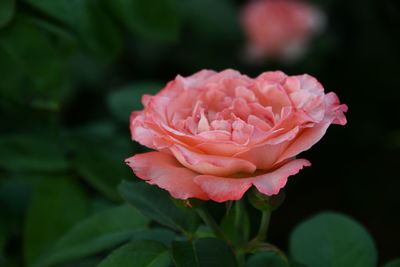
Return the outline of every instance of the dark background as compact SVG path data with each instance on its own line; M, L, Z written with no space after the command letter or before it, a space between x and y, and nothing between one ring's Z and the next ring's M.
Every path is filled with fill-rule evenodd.
M245 40L238 21L238 9L247 1L219 0L151 1L95 0L27 0L21 1L7 0L0 3L0 253L0 260L12 266L19 266L22 262L26 230L29 219L40 213L29 204L37 185L55 176L69 177L86 196L89 212L121 201L114 189L121 179L133 179L131 172L123 163L124 158L146 150L129 140L128 121L129 111L140 107L140 94L147 92L155 92L178 74L186 76L204 68L219 70L233 68L254 78L263 71L280 69L289 74L307 73L317 78L324 86L326 91L334 91L349 108L346 127L332 125L326 135L318 144L300 156L310 160L313 165L290 179L286 188L286 201L273 217L269 234L272 242L285 249L290 231L302 220L319 211L332 210L348 214L365 226L375 239L381 264L399 256L400 226L400 177L398 169L400 146L399 108L400 46L400 5L398 1L348 0L310 0L327 14L327 26L324 32L314 38L306 55L295 64L287 65L272 62L256 66L247 64L240 59ZM253 225L258 221L254 214Z

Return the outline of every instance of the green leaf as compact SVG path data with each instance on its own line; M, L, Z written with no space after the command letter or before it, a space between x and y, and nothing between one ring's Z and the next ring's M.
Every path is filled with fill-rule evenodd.
M246 267L266 267L264 266L273 267L289 267L289 266L277 253L273 252L260 252L262 253L252 254L246 264Z
M122 121L127 122L132 111L144 109L141 101L142 95L147 94L156 94L163 87L162 83L151 81L146 82L140 82L128 85L113 91L109 95L107 100L109 108L114 115Z
M121 194L128 202L139 210L145 215L155 220L161 224L171 227L173 229L184 232L193 232L196 230L199 223L198 218L195 212L188 208L178 208L172 200L167 192L155 186L142 182L130 183L132 182L122 181L118 188Z
M101 262L103 257L99 255L95 255L97 256L87 257L83 259L82 259L70 261L63 263L59 264L58 263L56 267L91 267L98 266L100 262Z
M316 266L334 266L371 267L377 265L377 254L373 240L365 228L355 221L347 216L331 212L324 212L309 219L297 226L291 235L290 240L290 252L294 261L311 267Z
M43 180L34 191L28 211L26 221L24 238L24 248L26 262L30 264L39 258L41 254L48 250L57 238L64 233L77 222L84 217L87 212L87 201L85 196L81 189L70 179L63 177L48 177Z
M172 249L172 253L175 264L179 267L215 267L226 266L233 267L238 266L234 255L230 248L222 240L215 238L203 238L195 241L177 241L173 242Z
M199 260L197 256L196 249L194 242L190 241L175 241L172 245L172 255L176 266L179 267L196 267L200 266Z
M176 233L175 233L170 230L163 228L154 228L148 230L140 231L136 232L134 236L131 239L131 241L138 240L148 240L157 241L164 244L166 246L170 246L176 237Z
M172 0L149 0L145 1L139 0L108 0L107 2L114 13L118 17L134 32L146 38L166 42L174 42L178 40L180 27L180 23L179 14L176 7L176 1Z
M140 214L131 207L126 205L111 208L93 215L85 219L67 232L57 241L49 252L43 255L37 262L35 266L47 266L56 264L68 260L81 258L110 248L123 242L135 237L136 233L142 234L137 230L146 229L149 219Z
M114 201L120 201L121 199L116 189L121 180L132 178L132 171L124 164L124 160L131 155L129 139L128 138L124 139L114 135L109 138L99 139L99 135L93 134L94 135L81 136L72 141L73 151L76 153L71 162L74 169L91 185L105 196ZM88 136L92 138L92 140L87 140Z
M195 237L198 238L202 238L215 237L215 235L209 227L205 225L200 225L195 233Z
M40 182L41 177L37 177L29 175L12 175L8 174L6 179L0 179L0 215L4 224L13 224L13 219L22 218L25 216L27 208L30 198L33 185L36 182Z
M119 248L113 251L107 258L102 261L98 267L163 267L168 267L171 261L168 249L162 244L154 241L134 241Z
M66 169L67 163L64 157L63 149L57 139L51 136L35 134L14 134L16 135L11 135L0 137L0 157L0 167L13 171L56 171Z
M122 49L122 37L120 32L113 21L107 13L105 8L100 1L92 0L60 0L56 1L50 0L23 0L27 3L39 11L44 13L48 16L68 27L71 31L76 33L81 42L82 46L94 56L105 61L110 61L116 58L120 53Z
M196 34L195 34L194 38L203 42L209 42L216 43L237 41L241 36L241 28L239 24L237 12L238 8L231 0L204 0L200 1L196 0L185 0L180 3L181 15L185 17L185 23L191 27Z
M248 241L250 233L250 223L248 214L246 210L243 206L245 204L240 201L235 201L234 207L230 209L223 219L221 225L221 229L229 240L231 240L236 244L241 245Z
M6 239L6 232L4 228L4 226L0 220L0 262L1 264L1 259L3 256L3 250L5 245Z
M0 3L0 28L4 27L12 18L15 12L15 0L2 0Z
M31 105L35 105L35 102L49 102L48 106L57 108L57 103L52 103L65 93L65 67L63 64L64 55L57 49L47 36L45 31L41 30L29 16L19 15L15 19L14 23L0 32L0 55L4 56L7 63L5 66L0 65L0 69L4 72L5 80L0 80L0 93L24 103L28 102Z
M385 264L383 267L400 267L400 258L393 260Z

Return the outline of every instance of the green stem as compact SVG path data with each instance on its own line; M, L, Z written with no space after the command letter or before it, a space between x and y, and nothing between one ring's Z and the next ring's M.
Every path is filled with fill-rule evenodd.
M270 251L274 252L283 260L288 264L289 264L289 261L285 253L282 251L277 247L276 246L269 243L267 243L261 242L263 243L258 243L258 245L252 249L258 249L264 251Z
M244 224L242 223L243 217L242 218L243 209L243 204L241 199L239 200L237 200L234 207L235 211L235 215L234 222L235 229L237 229L237 231L240 231L239 227L240 227Z
M211 229L215 236L222 239L226 241L227 240L224 235L220 228L213 218L204 207L197 207L196 210L201 219L202 219L207 226Z
M266 238L267 233L269 225L271 215L271 211L262 211L262 216L261 218L259 230L255 238L255 240L259 241L260 242L264 241Z

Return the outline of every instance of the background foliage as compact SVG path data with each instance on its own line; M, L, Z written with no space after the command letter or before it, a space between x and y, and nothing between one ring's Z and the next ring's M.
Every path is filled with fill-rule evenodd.
M308 73L318 78L328 91L335 91L349 107L347 127L332 127L318 145L303 155L313 163L313 167L305 169L288 183L286 201L274 215L270 230L270 241L292 254L300 262L307 262L308 251L299 251L292 241L289 249L289 234L299 222L319 211L328 209L347 213L362 223L372 235L379 252L379 263L398 257L399 230L400 179L397 165L400 148L399 110L400 6L397 1L356 0L352 1L313 0L329 17L326 31L314 39L306 56L296 64L282 65L273 62L258 66L249 65L241 60L244 38L238 20L239 7L246 1L215 0L1 0L0 5L0 140L0 266L93 266L102 261L101 266L125 266L119 260L127 255L134 256L143 266L157 258L157 266L169 265L168 247L173 247L175 263L190 266L192 258L181 259L180 255L209 255L206 248L211 244L229 260L229 251L215 239L210 239L206 233L193 244L175 238L174 232L160 228L156 221L165 214L146 205L145 212L153 221L124 204L121 194L139 210L147 202L138 195L127 196L124 188L116 189L121 180L136 180L123 159L147 149L129 141L128 120L130 111L141 108L140 97L143 93L155 93L178 73L185 76L204 68L219 70L233 68L254 77L262 71L280 69L289 74ZM196 231L198 224L191 216L173 212L178 217L167 220L173 230L187 232ZM329 213L312 219L296 228L291 238L300 238L315 221L322 223L330 216L347 226L347 219ZM259 261L273 260L267 252L251 258L248 266L259 266ZM257 227L258 214L248 206L250 231ZM363 236L363 230L351 225L350 233ZM218 215L220 207L211 203L211 209ZM206 258L198 266L209 266ZM136 241L147 238L153 241ZM159 202L168 206L170 202Z

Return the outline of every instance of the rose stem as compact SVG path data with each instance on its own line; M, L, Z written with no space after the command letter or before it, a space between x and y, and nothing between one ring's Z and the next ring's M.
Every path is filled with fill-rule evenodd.
M271 215L271 211L262 211L262 213L259 230L255 238L255 240L260 241L260 242L265 240L270 220Z
M201 207L197 207L196 210L198 214L207 226L211 229L215 236L220 238L223 240L227 241L223 233L215 221L205 208L202 205Z

